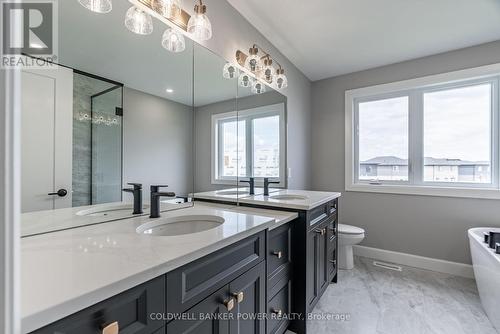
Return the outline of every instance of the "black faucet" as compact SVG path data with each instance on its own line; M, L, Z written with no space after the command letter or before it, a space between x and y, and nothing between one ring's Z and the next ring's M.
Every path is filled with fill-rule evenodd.
M250 176L249 180L240 180L240 182L247 183L249 183L250 189L249 195L255 195L255 178L251 177Z
M133 214L141 214L143 213L142 206L142 184L138 183L129 183L127 184L133 186L133 188L132 189L126 188L127 189L122 189L122 191L126 192L134 194L133 195L134 201L134 205Z
M278 184L281 182L279 181L270 181L269 178L264 178L264 196L269 196L269 185L272 184Z
M163 197L176 197L176 194L172 192L160 192L159 189L160 188L168 187L168 185L151 185L150 190L151 190L150 199L151 204L150 211L150 218L159 218L160 216L160 198Z

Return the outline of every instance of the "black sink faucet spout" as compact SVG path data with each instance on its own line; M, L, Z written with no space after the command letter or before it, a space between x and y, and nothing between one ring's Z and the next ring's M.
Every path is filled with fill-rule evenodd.
M133 188L126 188L121 190L124 192L133 193L134 203L133 214L141 214L143 213L142 206L142 184L138 183L129 183L127 184L133 186Z
M159 218L160 216L160 198L163 197L176 197L176 194L172 192L160 192L159 189L162 188L168 187L168 185L151 185L150 190L151 190L150 199L151 203L150 212L150 218Z
M264 196L269 196L269 185L272 184L278 184L281 182L279 181L270 181L270 179L268 178L264 178Z
M250 190L249 194L251 195L255 195L255 179L254 177L250 177L249 180L240 180L240 182L245 183L249 183Z

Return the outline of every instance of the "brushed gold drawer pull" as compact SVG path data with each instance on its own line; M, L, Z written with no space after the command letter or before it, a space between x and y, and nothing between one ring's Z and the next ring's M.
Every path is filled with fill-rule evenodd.
M280 259L284 256L283 255L282 251L275 251L274 250L273 255L277 256L278 259Z
M279 317L282 317L282 310L280 309L274 309L271 311Z
M320 234L320 235L324 235L326 234L326 230L324 228L322 229L318 229L314 230L314 232Z
M102 327L102 334L119 334L119 326L118 322L114 322L112 323Z
M234 298L231 298L225 301L224 302L224 306L226 307L227 311L232 311L234 307Z
M240 291L242 292L235 293L234 292L233 297L236 298L236 300L239 304L240 303L244 300L244 292Z

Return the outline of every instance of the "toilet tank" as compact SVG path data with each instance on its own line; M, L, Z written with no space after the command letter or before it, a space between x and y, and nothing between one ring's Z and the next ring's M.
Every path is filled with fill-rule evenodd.
M484 233L495 232L500 232L500 228L473 228L468 231L474 273L481 301L484 309L488 317L498 332L500 333L500 254L496 254L494 250L489 248L488 244L484 243Z

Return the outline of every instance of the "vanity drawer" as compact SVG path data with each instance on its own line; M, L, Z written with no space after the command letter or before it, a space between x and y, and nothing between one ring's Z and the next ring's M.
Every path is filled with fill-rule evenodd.
M279 227L269 232L268 255L267 259L268 267L268 276L270 280L284 270L291 262L291 253L292 231L292 223L290 223Z
M285 284L281 284L280 283L281 287L269 301L268 304L268 310L267 333L270 334L281 334L286 332L289 323L288 316L291 312L291 296L292 288L291 281L286 279L282 281Z
M309 222L309 229L313 229L314 228L323 221L328 218L330 210L330 203L325 203L321 205L309 211L308 211L307 215L308 217L307 221Z
M160 319L164 315L165 293L165 283L164 276L162 276L135 288L129 290L75 314L67 317L55 323L33 332L37 334L100 334L105 333L104 328L107 326L113 327L116 322L120 333L133 334L149 334L154 333L159 329L162 334L161 328L164 324L163 320L152 320L149 314L156 313L161 315Z
M167 274L166 290L167 296L167 311L170 313L181 313L187 310L243 273L265 259L265 230L252 236L227 247L190 263Z

